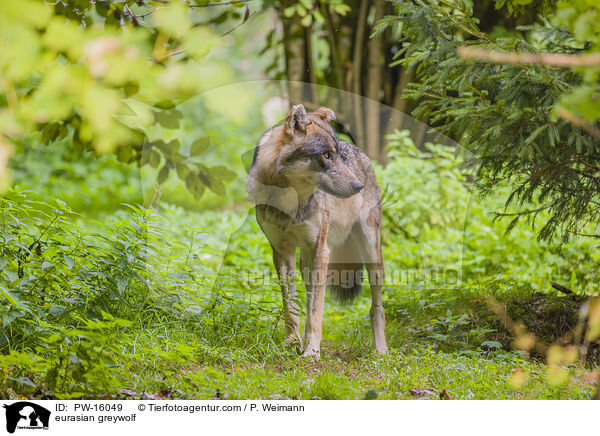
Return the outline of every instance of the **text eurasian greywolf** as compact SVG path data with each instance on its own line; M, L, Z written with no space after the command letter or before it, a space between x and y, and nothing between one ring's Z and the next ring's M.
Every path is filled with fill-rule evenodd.
M387 352L385 333L385 316L382 304L382 289L384 270L380 241L381 213L381 193L370 160L359 148L339 140L330 124L335 115L331 109L323 108L308 114L302 105L295 105L283 123L266 131L257 143L247 181L247 188L251 199L255 204L258 223L270 242L283 296L286 344L300 344L304 355L319 357L322 334L323 309L326 285L341 302L349 302L360 293L363 265L367 269L372 297L370 315L376 351ZM300 337L300 326L296 287L296 250L300 248L300 269L307 290L306 321L303 338Z

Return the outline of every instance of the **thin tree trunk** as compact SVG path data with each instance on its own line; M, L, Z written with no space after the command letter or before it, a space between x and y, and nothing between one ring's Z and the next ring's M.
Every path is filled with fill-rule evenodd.
M389 121L385 130L385 134L390 134L396 129L400 130L403 126L403 120L410 110L411 103L403 97L403 92L409 83L414 80L414 69L410 67L403 67L400 73L400 77L395 87L392 105L393 111Z
M304 98L303 91L303 83L305 68L305 41L304 28L301 23L299 16L296 14L290 18L282 17L284 32L284 37L283 41L284 45L287 78L289 82L288 89L290 104L295 104L303 102ZM286 1L286 8L295 2L291 1Z
M383 35L383 45L384 69L383 73L384 77L383 82L383 91L384 93L382 101L386 106L392 106L394 93L394 85L396 82L397 71L389 66L394 61L394 54L392 47L397 46L397 42L394 41L392 27L387 27ZM385 15L394 15L394 5L390 2L385 2Z
M368 45L368 61L366 79L366 96L368 99L366 103L366 136L367 142L366 146L367 154L373 159L378 160L380 153L380 144L381 140L380 135L381 125L380 114L381 104L379 100L379 95L382 84L382 37L380 35L369 40ZM373 26L383 18L385 4L383 0L374 0L374 17Z
M309 83L310 81L310 86L307 86L308 90L308 95L306 96L312 104L318 104L318 98L316 84L317 81L316 76L316 70L314 64L312 41L311 34L312 36L312 25L305 28L305 40L306 56L305 54L308 77Z
M338 121L344 123L347 129L352 127L354 114L353 104L354 100L351 93L352 87L352 48L355 29L355 18L350 15L343 17L331 11L331 22L336 38L335 38L339 60L340 76L340 89L349 92L344 92L338 93L340 100L336 108Z
M363 46L365 37L365 33L367 25L367 14L370 1L362 0L360 3L356 29L356 36L354 42L352 69L352 87L351 92L353 93L354 125L353 131L356 137L355 139L359 147L365 148L364 122L363 118L361 84L363 53Z
M344 84L343 79L344 77L340 55L338 48L338 44L335 31L336 27L336 23L334 23L334 15L329 11L329 7L325 4L322 8L325 14L325 18L327 25L327 34L330 51L330 55L333 77L333 82L338 89L344 89Z
M358 95L361 95L361 76L363 52L363 46L367 24L367 16L370 0L365 1L361 1L357 20L356 35L354 43L352 70L352 92Z
M427 131L429 127L426 120L421 120L421 122L419 123L417 128L411 135L414 141L414 143L417 147L421 147L424 143L427 135Z

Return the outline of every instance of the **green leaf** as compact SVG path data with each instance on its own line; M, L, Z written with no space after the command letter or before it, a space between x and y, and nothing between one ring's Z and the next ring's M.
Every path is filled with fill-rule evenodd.
M124 87L123 89L126 97L130 97L138 93L139 91L139 84L134 82L128 82Z
M183 181L185 181L190 171L188 166L182 163L178 163L175 165L176 173L177 171L177 176Z
M173 101L169 100L162 100L154 104L154 107L165 110L174 108L177 106L176 105Z
M116 152L117 156L117 160L121 162L127 163L131 163L130 162L134 156L134 152L131 146L123 146L118 148Z
M9 302L12 306L19 307L23 304L21 302L16 295L14 295L11 291L7 290L4 288L0 287L0 294L4 295L4 296Z
M202 182L200 178L197 173L190 172L186 178L185 182L188 190L197 200L201 198L205 190L205 186Z
M525 140L525 144L529 145L530 144L534 141L537 136L545 129L549 126L547 125L542 125L531 133L527 139Z
M170 110L156 112L154 113L156 121L164 127L171 129L175 129L179 128L179 118Z
M36 384L28 378L23 376L24 377L15 378L7 376L6 378L14 381L19 383L34 387L36 387Z
M167 180L169 173L170 169L169 164L168 166L166 162L165 164L161 169L158 174L157 179L158 184L162 184L163 183Z
M46 384L51 391L55 389L58 376L58 367L54 366L47 371L45 379Z
M220 195L222 196L226 194L226 188L224 183L220 180L212 180L209 186L210 190L214 192L215 194Z
M176 2L171 2L160 8L156 8L153 17L154 24L163 32L176 38L182 38L189 30L192 26L192 23L190 19L190 11L184 3Z
M128 284L128 279L124 277L120 276L116 279L117 288L120 294L122 294L126 288Z
M56 317L63 315L65 313L66 309L64 306L60 305L52 305L49 310L49 314Z
M157 168L159 166L161 158L159 153L158 152L154 150L150 150L149 155L149 163L153 168Z
M208 170L206 167L202 166L202 168L197 171L196 175L201 182L206 186L210 187L211 185L211 181L208 175Z
M95 5L96 11L100 16L105 17L107 16L109 9L110 5L108 1L96 1Z
M301 17L305 17L307 14L307 9L303 6L300 4L296 4L296 10L299 16Z
M209 137L205 137L195 141L191 146L190 149L190 155L191 157L199 155L205 152L210 146L210 139Z
M283 12L283 14L286 18L290 18L295 14L296 10L295 6L288 6L290 7L285 8Z
M128 327L134 324L132 321L121 319L116 319L114 323L120 327Z
M483 347L487 347L490 348L501 349L502 348L502 344L496 341L485 341L481 343L482 348Z
M311 14L308 14L304 16L301 21L301 24L306 27L310 26L312 24L313 18Z
M9 281L11 283L16 281L18 277L16 273L16 272L13 271L9 269L3 271L6 274ZM0 291L1 293L1 289Z
M179 149L180 148L180 144L179 140L175 139L171 141L167 143L166 143L162 141L157 142L156 145L158 148L162 150L165 155L171 157L175 155Z
M52 122L47 124L42 131L42 141L45 145L49 145L52 142L56 140L60 132L60 124L57 122Z
M230 170L226 166L218 165L220 166L210 167L210 176L211 180L220 180L226 182L230 182L236 179L236 173Z

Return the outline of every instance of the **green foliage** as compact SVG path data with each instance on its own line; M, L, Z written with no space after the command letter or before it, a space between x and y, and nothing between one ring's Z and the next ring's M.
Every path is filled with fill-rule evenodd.
M243 298L244 290L226 289L214 283L215 272L219 270L220 258L203 246L204 238L211 240L206 231L182 222L169 230L166 220L150 210L131 207L129 213L104 222L90 222L84 228L75 224L76 215L63 202L56 200L51 204L28 199L27 192L13 189L1 199L1 222L2 248L0 286L0 313L3 324L0 349L9 356L0 360L13 376L1 381L22 390L24 384L53 397L76 397L100 392L114 396L123 382L117 375L127 358L122 349L131 345L123 339L121 329L130 325L143 330L143 326L193 326L189 330L195 344L193 351L198 358L228 360L224 347L232 351L280 312L279 308L274 309L266 295L257 302ZM217 229L217 224L230 230L232 224L215 213L205 224ZM146 356L164 353L160 342L156 350L149 348ZM162 356L174 361L180 357L179 353ZM181 215L181 209L172 209L170 213ZM189 222L195 222L195 216L189 216Z
M524 220L513 227L512 232L505 234L506 220L497 219L496 213L502 210L503 200L509 193L510 187L502 185L484 199L472 190L472 183L464 173L464 158L469 159L468 153L445 146L428 142L419 150L405 130L388 136L389 163L383 168L377 167L378 180L385 181L382 231L384 256L387 260L388 270L409 272L417 269L420 279L434 279L438 273L452 273L449 278L462 276L464 280L493 276L529 283L535 289L546 289L551 281L556 281L584 293L594 293L598 290L594 266L598 260L595 241L585 237L574 237L570 243L557 248L545 241L536 241L534 222ZM540 212L539 220L548 219L548 212Z
M593 247L565 245L568 255L547 252L548 248L534 240L530 229L520 224L511 235L504 236L501 224L493 222L489 200L469 199L469 185L461 170L461 161L447 147L431 144L419 151L403 131L390 136L390 163L376 169L379 180L389 180L385 202L383 251L388 273L409 268L426 270L442 264L460 268L461 243L468 243L462 288L436 289L435 284L418 281L386 287L385 300L391 354L383 359L372 355L368 291L352 309L326 304L324 360L316 367L281 346L282 334L281 299L271 261L271 251L253 216L227 211L197 213L164 203L159 213L133 207L101 222L83 221L62 202L39 202L20 190L10 190L2 200L2 271L0 276L3 346L0 358L0 393L3 397L88 398L300 398L345 399L372 398L393 398L436 397L444 388L455 398L589 398L592 389L580 381L581 373L572 365L567 367L567 381L555 381L545 365L511 349L512 338L482 299L491 290L515 318L530 324L530 307L545 307L531 302L531 286L549 287L542 271L550 265L551 279L568 280L558 269L593 262ZM569 285L576 289L596 289L577 271ZM562 304L565 298L548 296L547 308ZM517 387L511 379L517 367L525 374ZM531 331L541 334L548 329L532 322ZM243 276L244 272L256 273L256 278ZM496 280L485 279L495 273Z
M387 149L390 162L385 167L380 169L380 180L386 180L389 198L393 203L386 207L383 214L392 222L385 226L386 230L405 229L408 235L415 237L423 236L423 239L433 239L433 233L451 227L460 227L465 218L467 202L469 195L468 183L461 171L461 161L455 155L455 150L438 144L425 143L420 151L410 137L409 131L396 131L388 137ZM410 180L419 180L419 183L406 183Z
M560 1L554 14L548 16L554 26L567 28L577 44L576 48L582 48L581 53L587 54L594 53L600 53L600 5L595 2L583 1ZM600 104L598 100L600 93L600 86L598 82L600 75L600 64L591 67L574 69L581 75L582 83L571 92L561 97L558 107L582 117L592 123L600 121Z
M219 34L228 33L227 19L233 18L260 29L276 47L277 37L249 19L251 5L201 9L205 2L96 1L88 10L86 1L58 2L40 16L31 15L39 1L0 6L0 39L8 48L0 57L0 126L16 152L9 165L19 187L9 188L0 201L0 313L3 326L0 335L0 396L4 398L252 398L345 399L438 398L444 390L453 398L590 398L593 390L582 378L597 367L554 356L543 364L544 353L512 350L513 335L485 302L490 293L546 347L577 317L578 302L546 291L553 279L581 294L597 292L598 280L593 274L598 258L593 241L574 238L558 251L536 240L531 222L517 222L509 236L494 215L512 186L499 182L499 192L484 199L471 195L472 176L463 170L465 156L437 143L416 147L406 132L395 132L389 139L389 163L376 167L377 177L385 186L383 249L388 275L412 269L425 274L407 282L387 284L384 296L391 353L384 357L372 355L368 287L352 309L326 304L323 360L316 364L283 347L281 298L271 259L271 250L253 215L244 216L244 193L240 151L250 150L263 126L256 109L261 101L248 88L222 87L183 102L183 98L238 78L254 78L242 64L248 46L215 53L208 63L206 55ZM351 64L347 44L340 43L360 4L337 1L297 3L287 14L300 19L304 32L311 28L318 82L347 76L331 73L337 67L344 74ZM573 73L535 67L527 83L543 93L559 73L567 80L588 80ZM417 57L426 84L428 49L444 70L452 61L415 40L409 55ZM438 48L447 43L435 32L455 32L447 7L441 9L439 28L426 29ZM460 286L427 280L438 268L460 272ZM480 65L472 66L474 85L504 86L503 80L481 79ZM330 20L339 20L346 29L325 44ZM473 107L480 105L458 79L455 92ZM154 193L163 194L156 211L126 204L144 204ZM530 47L539 48L546 30L532 28ZM459 40L475 40L468 21L466 28L451 34ZM557 139L555 130L547 128L531 141ZM554 37L542 43L559 50L564 40ZM531 110L532 123L548 115ZM412 16L415 27L430 15ZM234 190L231 196L222 197L226 183ZM114 153L97 159L96 153L111 149ZM448 111L465 109L456 100ZM542 210L538 218L548 220L552 215ZM257 62L271 63L272 58L262 55ZM367 29L376 25L366 13ZM190 211L200 204L206 209L201 213ZM558 130L559 141L569 131ZM38 111L48 106L50 115Z
M542 51L569 52L591 52L593 46L567 37L562 29L536 26L531 29L532 38L508 37L493 39L479 30L469 8L443 1L417 0L413 2L396 2L397 15L386 17L380 24L380 31L392 24L402 27L403 48L395 55L399 64L416 66L419 81L409 85L406 95L418 101L414 114L444 133L459 139L461 144L471 153L478 168L477 183L486 192L499 185L512 187L506 204L518 206L522 214L515 215L515 220L524 215L536 216L543 210L550 211L539 234L540 238L549 238L559 231L566 238L580 231L589 222L597 219L596 199L597 191L596 180L597 139L583 127L555 115L555 108L575 100L583 104L593 100L589 84L582 84L590 73L580 74L569 69L537 65L522 65L517 63L495 64L470 61L456 56L456 50L463 46L508 52L538 53ZM584 114L589 120L596 120L592 112Z
M172 130L180 127L181 113L176 107L177 103L209 88L212 81L200 79L212 73L197 62L206 56L217 41L215 34L202 18L217 19L210 14L194 14L186 2L94 1L55 2L51 6L40 0L28 0L21 2L3 2L0 6L0 41L5 48L0 58L1 83L0 90L0 150L0 168L4 168L11 147L10 142L22 142L23 137L38 139L46 145L58 143L79 150L91 150L98 154L113 152L121 162L160 167L157 175L158 183L162 184L172 170L184 183L195 198L199 199L207 188L221 195L232 176L221 167L214 167L189 159L199 156L204 151L196 147L191 155L178 153L179 142L146 141L147 133L155 123ZM236 15L228 9L219 22Z
M97 218L123 208L122 203L143 204L144 200L140 173L136 167L119 161L114 154L108 154L101 157L94 156L91 152L78 151L66 144L66 139L52 147L47 147L36 141L19 141L15 146L14 153L9 163L12 185L27 186L29 199L44 201L53 198L60 198L75 210L84 212L87 217Z
M2 294L6 304L2 309L3 333L0 339L1 347L12 346L26 342L33 336L46 332L49 324L77 325L82 317L86 319L100 317L101 311L118 312L122 305L143 305L144 292L133 295L131 289L137 286L140 291L148 291L148 286L143 276L149 256L145 250L147 241L146 224L148 213L137 210L141 213L122 222L100 227L102 233L87 234L72 222L72 212L65 203L58 200L53 204L28 200L25 192L13 190L2 199Z

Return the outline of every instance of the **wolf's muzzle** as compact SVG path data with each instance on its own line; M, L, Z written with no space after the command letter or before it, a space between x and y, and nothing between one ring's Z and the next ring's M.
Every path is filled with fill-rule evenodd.
M359 192L364 188L364 184L359 181L357 181L351 183L351 187L355 194Z

